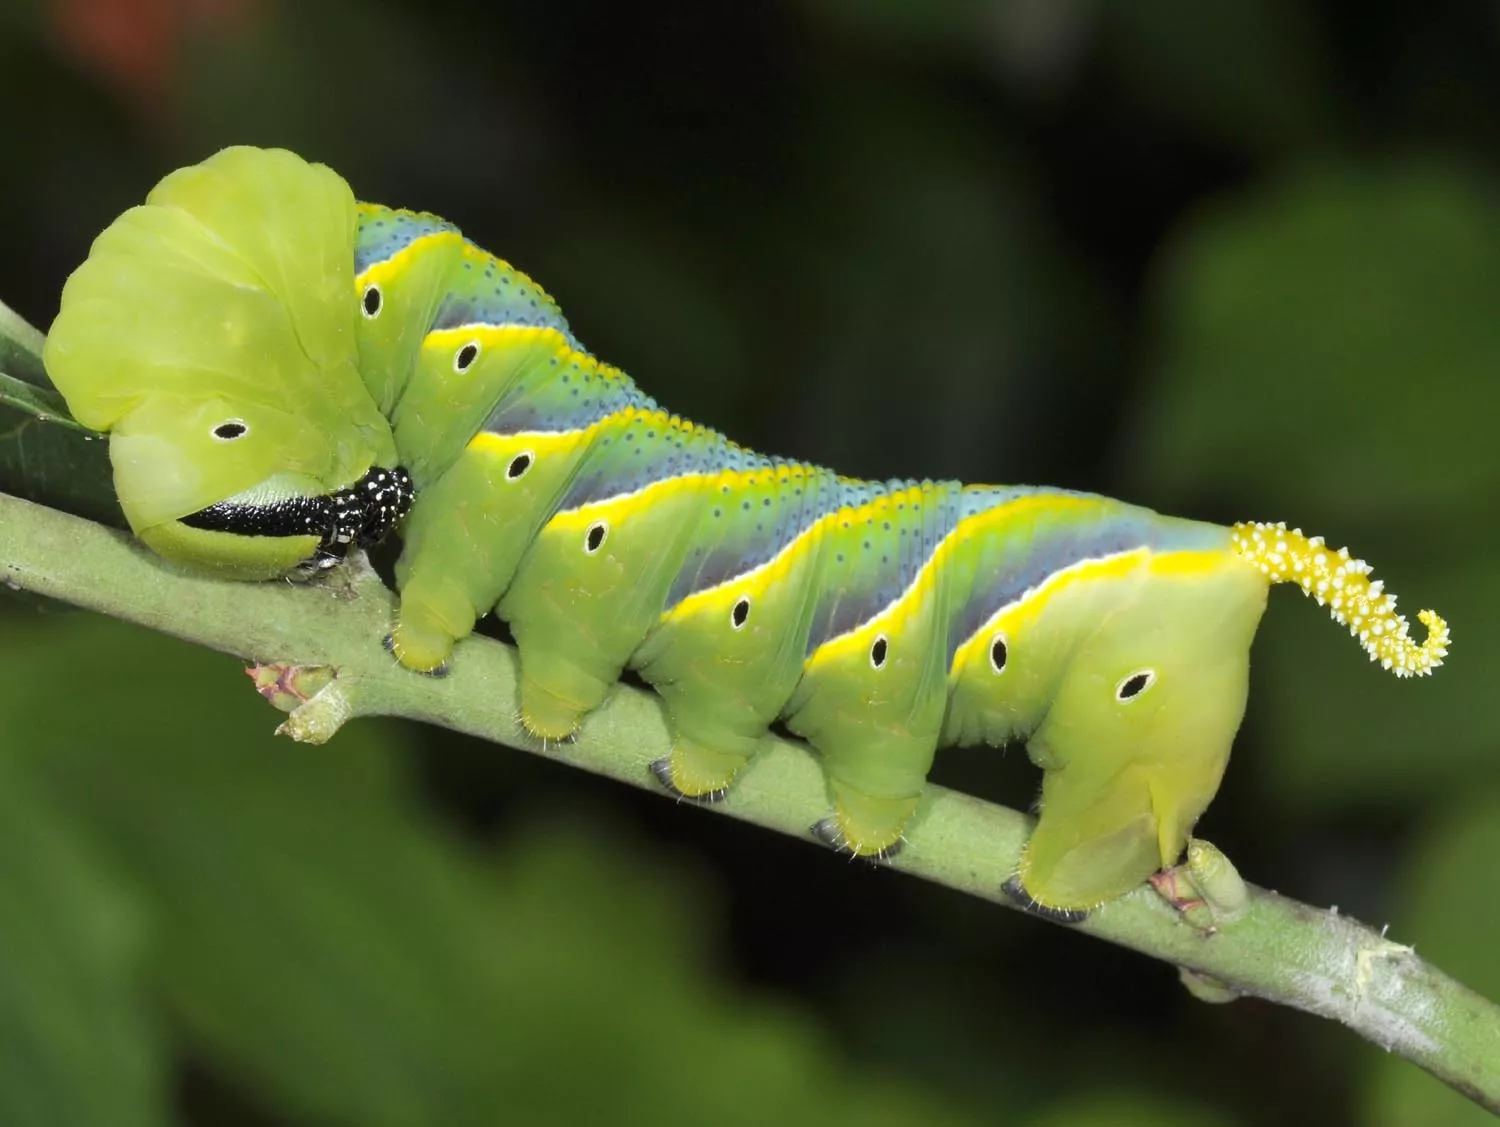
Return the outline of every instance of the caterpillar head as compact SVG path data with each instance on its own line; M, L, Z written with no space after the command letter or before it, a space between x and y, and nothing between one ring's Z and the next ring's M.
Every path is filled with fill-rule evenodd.
M285 151L233 148L170 175L98 237L86 262L70 277L43 355L48 371L80 423L109 432L116 488L127 519L138 536L163 556L239 578L264 578L340 557L350 544L373 541L403 515L411 493L398 470L390 428L369 395L357 367L353 270L355 204L348 186L336 174Z

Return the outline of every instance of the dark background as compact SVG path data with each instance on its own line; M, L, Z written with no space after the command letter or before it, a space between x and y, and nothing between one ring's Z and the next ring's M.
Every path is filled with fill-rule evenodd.
M1500 650L1497 392L1500 352L1500 4L1157 0L793 0L766 4L336 0L0 0L0 298L42 328L95 233L168 171L233 142L284 145L335 167L363 198L439 212L543 282L592 351L628 370L664 404L750 444L868 476L942 476L1084 487L1205 520L1286 519L1371 559L1410 613L1432 604L1454 627L1452 666L1422 684L1382 677L1316 608L1278 591L1256 645L1250 710L1222 793L1199 827L1251 880L1381 925L1492 998L1500 992L1500 702L1486 680ZM509 750L410 725L360 722L323 750L271 741L274 721L228 659L85 616L9 603L0 609L0 1114L6 1124L932 1123L1426 1125L1488 1121L1414 1069L1331 1024L1249 1000L1214 1008L1189 998L1170 968L1058 928ZM1037 775L1017 749L947 754L937 780L1025 807Z

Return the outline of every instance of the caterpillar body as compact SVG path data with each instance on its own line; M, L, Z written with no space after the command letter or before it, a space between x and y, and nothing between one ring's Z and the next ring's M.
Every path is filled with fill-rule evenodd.
M336 173L284 151L234 148L171 175L104 232L68 283L45 349L46 367L81 422L110 432L117 491L135 533L161 555L246 580L324 566L400 527L399 617L388 642L404 666L435 672L486 612L507 620L520 650L522 721L541 739L566 739L631 668L663 697L675 744L652 771L671 792L708 801L722 797L778 719L821 753L831 812L814 830L827 842L861 855L884 857L901 845L938 747L1024 740L1044 774L1038 823L1008 889L1028 905L1071 919L1173 865L1218 786L1246 703L1249 646L1273 582L1293 582L1330 608L1383 666L1401 676L1428 673L1447 654L1448 627L1428 610L1420 645L1365 564L1282 525L1220 526L1173 518L1107 498L1057 489L852 480L811 464L757 454L659 407L621 372L589 355L541 288L434 216L358 203Z

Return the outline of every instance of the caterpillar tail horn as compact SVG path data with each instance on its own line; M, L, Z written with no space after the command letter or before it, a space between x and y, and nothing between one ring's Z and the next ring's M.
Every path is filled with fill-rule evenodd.
M1238 523L1231 529L1234 551L1262 572L1271 583L1294 583L1321 605L1327 605L1334 620L1347 627L1374 660L1399 677L1425 676L1442 663L1448 652L1450 635L1447 623L1434 610L1422 610L1417 618L1427 629L1427 637L1418 645L1410 636L1407 618L1396 613L1396 596L1385 592L1381 581L1370 581L1371 565L1350 555L1348 549L1329 550L1322 537L1305 537L1300 530L1287 530L1285 523Z

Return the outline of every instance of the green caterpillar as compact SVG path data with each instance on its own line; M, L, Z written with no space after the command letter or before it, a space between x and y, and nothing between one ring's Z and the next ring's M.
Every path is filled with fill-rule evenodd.
M622 373L586 353L541 288L434 216L357 203L338 175L287 152L234 148L171 175L104 232L68 283L45 350L46 367L81 422L108 431L119 499L136 534L161 555L246 580L324 566L400 527L400 618L387 641L404 666L433 673L491 609L508 622L520 649L522 721L541 739L567 739L629 667L662 695L675 743L652 772L673 793L718 800L779 719L822 754L833 812L813 829L825 842L863 856L886 857L901 845L938 746L996 744L1021 736L1044 773L1039 822L1007 889L1027 906L1070 920L1175 863L1220 781L1246 703L1249 647L1272 583L1293 582L1327 606L1382 666L1401 676L1428 674L1447 654L1448 627L1430 610L1420 646L1365 564L1281 525L1218 526L1166 517L1103 497L1053 489L853 480L812 465L756 454L660 408Z

